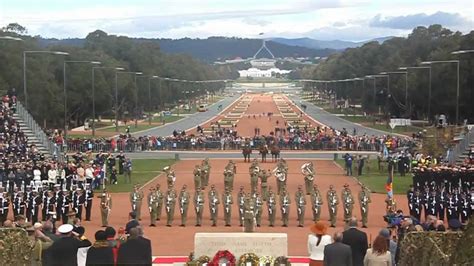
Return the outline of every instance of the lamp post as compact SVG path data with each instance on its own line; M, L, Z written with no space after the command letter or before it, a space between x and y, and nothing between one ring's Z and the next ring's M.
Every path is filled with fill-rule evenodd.
M135 87L137 87L136 84L136 77L137 75L141 75L144 73L140 72L115 72L115 131L118 132L118 73L129 74L134 74L134 77ZM135 108L137 108L137 97L135 97ZM137 120L135 115L135 127L137 127Z
M380 74L384 75L397 74L401 74L405 75L405 104L407 107L408 103L408 72L406 71L389 71L385 72L381 72Z
M61 55L65 56L70 54L66 52L56 51L33 51L29 50L31 51L23 51L23 82L25 102L25 107L27 111L28 109L28 100L27 89L26 66L27 62L26 60L27 54L46 54Z
M429 71L429 81L428 100L428 108L427 106L428 111L427 112L428 120L430 120L431 114L431 104L432 86L432 81L431 83L432 78L432 74L431 67L429 66L418 66L414 67L400 67L397 69L402 70L406 70L407 72L411 69L428 69Z
M456 64L457 72L457 76L456 95L456 110L455 121L456 125L458 124L459 120L459 107L460 87L460 76L459 78L460 72L460 67L459 60L444 60L442 61L427 61L420 63L423 65L428 65L446 63L452 63Z
M84 63L88 64L97 65L101 64L101 62L95 61L69 61L69 60L63 62L63 83L64 103L64 139L66 142L67 138L68 125L67 120L68 122L67 113L67 82L66 65L72 63Z

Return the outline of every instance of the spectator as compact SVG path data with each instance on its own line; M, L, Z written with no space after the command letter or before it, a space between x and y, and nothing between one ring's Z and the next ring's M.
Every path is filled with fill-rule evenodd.
M76 226L78 227L74 227L73 231L76 235L76 237L84 244L81 246L90 246L93 244L84 236L85 232L85 228L82 226Z
M117 265L152 265L151 248L149 240L139 236L139 228L134 228L130 229L130 236L126 242L121 245L119 249L118 256Z
M107 240L107 235L105 231L100 230L95 233L95 238L96 242L90 247L87 253L87 257L86 264L87 266L104 265L114 265L114 259L113 254L112 247L109 246L109 242Z
M352 252L350 246L342 243L343 239L343 234L340 232L336 232L334 235L334 243L325 246L324 251L324 266L352 266Z
M343 158L344 158L346 171L346 175L348 176L352 176L352 165L353 157L348 153L346 153Z
M69 224L63 224L57 229L60 234L60 238L52 244L52 246L48 249L47 254L49 265L55 266L56 265L73 265L71 266L77 265L77 253L79 248L87 246L87 243L81 241L77 238L72 235L73 226Z
M348 224L350 228L343 232L343 243L348 245L351 247L352 255L352 261L354 266L362 266L363 264L364 257L366 253L368 247L367 234L364 232L357 229L357 220L354 216L349 220Z
M115 238L116 234L116 232L114 228L109 226L105 230L107 241L109 245L112 249L114 257L114 265L117 262L118 250L121 244L120 240L119 240Z
M44 257L45 251L52 245L53 241L48 237L44 235L41 231L41 224L37 223L34 227L30 227L26 228L29 237L31 242L32 250L31 259L32 265L40 265L47 264Z
M391 233L389 229L383 228L379 233L379 235L383 237L387 240L388 250L390 251L391 257L391 261L392 265L395 265L395 256L397 248L397 244L391 237Z
M136 218L136 213L134 212L130 212L129 215L130 221L126 224L125 231L126 234L130 234L130 229L134 228L140 225L137 219Z
M322 222L319 221L311 225L310 229L312 233L308 235L308 252L310 256L310 266L317 265L321 265L321 261L323 261L324 257L324 247L327 245L332 243L331 235L327 235L327 226Z
M52 222L48 220L44 222L43 221L42 231L45 235L55 242L56 241L60 239L60 237L55 234L54 233L53 231L54 227Z
M391 266L392 264L392 259L390 251L388 251L388 247L386 238L380 235L378 235L374 241L373 246L372 248L368 249L364 258L363 263L364 266Z

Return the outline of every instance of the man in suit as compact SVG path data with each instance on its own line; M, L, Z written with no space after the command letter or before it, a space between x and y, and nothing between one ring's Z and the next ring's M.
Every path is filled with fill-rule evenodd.
M368 248L367 235L366 233L357 229L357 220L354 216L348 221L349 228L343 232L343 243L349 245L352 251L352 261L354 266L362 266L364 265L363 261Z
M324 260L323 262L324 266L352 266L352 254L351 247L343 243L342 243L344 238L342 232L336 232L334 235L334 243L324 246Z
M127 241L120 246L118 253L117 264L120 265L152 265L152 259L151 244L150 240L143 237L141 227L137 227L130 229L130 236Z

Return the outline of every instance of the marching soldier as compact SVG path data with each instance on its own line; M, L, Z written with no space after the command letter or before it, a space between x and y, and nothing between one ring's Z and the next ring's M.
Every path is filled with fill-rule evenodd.
M240 226L243 226L244 216L244 209L246 193L245 193L243 185L242 187L241 185L240 190L238 193L237 199L239 207L239 216Z
M86 214L86 221L91 221L91 214L93 198L93 191L90 184L86 184L86 189L85 194L86 200L85 204Z
M271 175L271 174L270 170L266 171L264 168L260 173L261 187L262 200L265 201L267 200L268 194L268 189L267 191L268 185L268 179ZM258 227L258 222L257 225Z
M348 184L345 184L342 193L342 197L344 209L344 220L346 223L351 219L352 215L353 207L354 203L354 199Z
M223 204L224 210L225 226L231 227L231 215L233 200L232 195L230 191L230 188L227 188L226 187L225 192L222 197Z
M246 198L245 196L244 211L244 232L252 232L254 231L255 213L255 205L251 197L247 196Z
M150 225L151 227L155 227L157 218L159 198L155 187L152 187L147 197L148 206L150 214Z
M301 168L302 173L304 176L305 185L306 191L306 195L311 195L313 188L314 176L315 172L314 171L314 167L312 162L308 162L304 164L303 164Z
M207 187L209 184L209 179L210 175L211 167L209 163L209 159L207 158L206 157L203 161L201 166L203 179L202 186Z
M304 226L304 222L305 208L306 202L305 195L302 189L302 186L300 185L298 186L298 190L295 194L295 198L297 209L297 215L298 223L298 227L302 227Z
M255 212L256 226L259 227L261 226L261 219L262 215L263 201L261 197L257 191L253 196L253 200L255 205L254 210Z
M286 190L287 174L287 173L283 167L285 166L279 165L281 166L276 166L278 167L274 169L273 172L276 178L277 182L277 192L280 196L283 191L285 187Z
M218 206L220 203L219 196L217 190L215 189L215 185L211 185L211 188L208 194L209 205L212 223L212 226L216 226L218 214Z
M311 198L313 217L313 221L316 222L320 220L321 211L321 207L323 204L323 202L321 194L317 185L315 183L313 187L313 191L311 194Z
M66 224L68 219L67 217L67 213L69 212L71 208L70 208L72 201L70 197L69 191L63 188L62 193L57 203L57 209L60 209L60 214L58 214L59 219L62 219L63 224Z
M227 170L230 170L230 173L233 173L229 175L227 184L229 187L231 193L233 190L234 179L236 172L236 164L231 159L226 167Z
M204 196L204 194L200 187L198 187L195 193L194 198L194 202L196 214L196 226L201 226L202 222L202 218L204 207L203 207L205 199Z
M179 197L179 202L181 218L181 225L179 225L183 227L186 226L187 214L189 204L190 196L188 191L186 190L187 186L185 185L183 185Z
M201 181L201 177L202 173L201 169L199 165L195 165L195 168L193 172L194 178L194 182L195 190L197 190L198 186L200 189L202 185Z
M335 227L337 214L337 206L339 203L336 190L335 190L333 185L331 185L329 186L329 190L327 193L327 198L329 210L329 212L331 227Z
M134 186L133 190L130 194L130 200L132 208L132 211L135 212L136 216L136 219L141 220L141 213L142 201L144 197L143 192L139 189L139 185L138 184Z
M230 191L234 190L233 189L234 175L234 169L233 167L228 165L224 170L224 187Z
M283 227L288 227L289 216L290 208L291 201L290 196L286 189L284 186L282 194L280 196L280 204L282 212L282 217Z
M112 199L110 193L107 192L107 189L104 188L103 191L100 196L97 197L100 198L100 207L101 213L102 227L106 227L110 224L108 224L108 220L112 207ZM66 217L67 219L67 214Z
M78 217L81 221L82 219L82 214L83 206L85 202L85 196L82 189L81 188L77 188L75 192L73 194L73 206L75 213L77 219ZM44 210L44 206L43 204L43 208Z
M362 226L363 228L367 228L368 217L369 203L371 203L370 195L370 191L363 185L361 185L361 189L359 193L359 201L361 212L362 222Z
M275 223L276 211L276 206L277 202L276 197L273 191L271 185L268 190L267 207L268 210L269 224L270 227L273 227Z
M169 227L171 227L173 222L175 206L177 194L173 187L170 187L167 191L165 195L165 203L167 218L167 222L166 226Z
M161 215L163 207L163 201L164 197L163 193L160 189L161 185L159 184L156 185L156 190L157 204L157 211L156 220L159 221L160 221L161 217Z

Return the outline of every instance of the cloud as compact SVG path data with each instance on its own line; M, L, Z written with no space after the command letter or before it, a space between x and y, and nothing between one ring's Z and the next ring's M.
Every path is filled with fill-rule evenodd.
M439 11L435 13L430 15L422 13L404 16L391 17L387 17L383 18L380 14L374 17L369 23L370 27L375 27L395 29L412 29L418 26L428 26L434 24L440 24L444 26L458 26L473 23L468 20L464 18L458 13L448 13Z

